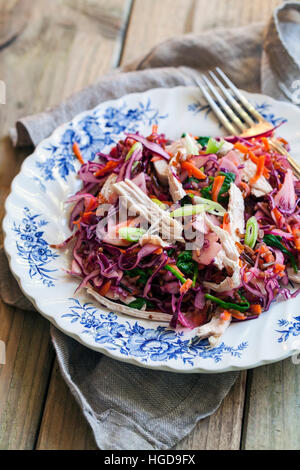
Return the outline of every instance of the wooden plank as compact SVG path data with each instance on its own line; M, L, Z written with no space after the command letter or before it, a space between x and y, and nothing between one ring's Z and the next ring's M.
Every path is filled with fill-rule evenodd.
M123 62L129 62L147 53L149 49L166 39L186 33L192 32L199 33L206 30L218 27L234 27L260 21L265 21L270 17L272 10L283 2L279 0L227 0L153 0L149 1L141 0L135 0L131 16L123 54Z
M221 26L224 22L230 25L233 20L237 26L241 16L243 24L253 21L264 19L269 15L272 8L278 1L266 0L267 7L260 14L257 7L259 2L254 0L255 7L250 7L250 2L242 2L234 0L235 14L228 19L222 0L213 0L209 2L205 0L153 0L149 1L141 0L135 0L128 28L121 64L131 60L144 53L160 41L172 36L186 32L199 31L217 25ZM91 431L86 429L86 424L78 410L78 406L60 377L57 369L51 383L37 447L39 449L79 449L94 448L95 443ZM217 412L213 416L199 422L192 434L185 439L178 445L177 449L239 449L240 441L245 389L246 373L243 372ZM145 27L144 19L151 18L151 27ZM215 8L218 8L219 20L215 19ZM70 430L68 423L74 423ZM201 12L205 9L205 18ZM76 430L76 435L72 430L73 426Z
M176 446L176 449L185 450L189 449L196 450L238 450L240 447L240 443L244 405L246 378L247 373L243 371L227 396L223 401L218 410L211 416L199 422L191 434L188 436Z
M39 437L36 448L39 450L87 450L97 449L91 429L83 416L80 408L61 376L57 362L55 361L44 414L40 430Z
M159 41L179 32L200 31L209 26L209 17L214 23L216 12L212 7L209 14L207 13L208 1L170 0L148 2L136 0L131 21L123 56L123 61L130 60L143 53ZM64 45L63 51L53 59L47 53L45 59L40 58L45 73L40 78L38 91L45 103L55 104L63 97L68 95L70 91L75 91L85 84L92 82L99 73L99 62L94 57L94 51L98 51L98 42L89 42L89 36L84 28L80 33L75 34L74 40L70 41L71 47L65 48L65 42L69 37L60 36L60 41L54 43L57 48L59 43ZM38 449L49 448L57 449L62 448L94 448L94 443L90 432L87 428L75 402L56 368L54 369L38 442ZM193 434L182 443L180 448L212 448L216 446L220 448L237 448L239 440L245 376L244 373L216 414L212 417L200 422ZM170 13L178 4L181 8L180 14L170 22ZM140 18L147 18L150 3L150 18L152 18L151 28L147 28ZM52 35L52 30L49 25L45 37L49 43ZM233 410L238 415L237 422L233 427L232 418ZM212 438L220 427L223 431L218 438ZM222 7L220 0L218 4L213 0L208 4ZM108 54L103 62L106 67L110 59ZM83 69L78 72L78 65L85 61ZM87 57L80 48L83 43L87 53ZM79 9L83 7L83 2L75 2ZM246 2L239 2L239 12L241 15L241 8ZM65 61L65 70L61 71L62 61ZM277 2L266 0L269 6ZM252 9L251 21L256 20ZM84 71L90 66L90 75ZM201 12L201 16L196 15L197 9ZM94 18L95 10L89 15ZM57 74L52 71L58 66ZM69 430L76 429L76 435ZM205 17L202 13L201 5L205 12ZM19 115L24 114L24 110L20 110ZM249 21L246 14L245 23ZM262 8L259 12L261 20ZM238 11L235 18L238 19ZM258 4L257 0L252 3Z
M249 450L300 450L300 444L300 369L299 364L293 364L291 358L281 362L267 366L260 367L250 372L250 381L248 393L249 396L245 416L245 424L243 440L243 448Z
M17 172L23 159L31 150L14 150L7 135L8 131L19 116L40 111L59 102L72 93L94 81L102 73L118 63L122 40L122 33L130 5L130 0L100 0L96 3L92 0L51 0L40 0L36 2L29 0L0 0L0 23L6 27L0 30L0 79L5 81L7 90L7 104L0 107L0 219L3 215L3 204L13 177ZM54 354L49 340L49 323L39 315L11 308L0 303L0 339L7 342L7 364L0 367L0 449L29 449L34 447L40 422ZM59 384L54 388L59 395ZM61 388L66 387L61 378ZM82 417L82 428L86 424ZM0 241L4 238L0 232Z
M0 367L0 449L32 449L36 439L36 434L43 408L43 404L54 354L49 345L49 331L48 322L36 313L23 311L7 307L1 301L0 310L1 327L0 337L6 344L6 364Z

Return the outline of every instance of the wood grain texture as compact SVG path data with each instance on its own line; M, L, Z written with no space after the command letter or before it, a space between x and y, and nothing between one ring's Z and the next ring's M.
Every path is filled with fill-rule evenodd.
M7 85L8 94L4 112L0 105L0 204L5 199L11 181L27 151L15 152L7 136L8 129L19 116L53 106L72 93L91 83L109 68L118 65L128 13L132 2L125 0L38 0L0 0L0 79L4 79ZM48 324L41 316L0 305L0 338L7 342L7 365L0 367L0 448L32 448L37 438L37 449L96 449L92 433L71 393L62 379L56 361L50 378L53 353L49 343ZM198 423L194 431L178 445L177 449L238 449L240 445L244 411L243 447L247 449L274 448L299 448L299 375L299 369L288 361L250 371L250 385L246 410L244 404L246 372L243 372L217 412L212 416ZM277 0L168 0L134 0L122 56L122 64L143 54L160 41L179 34L222 26L237 26L255 21L265 21L270 15L273 8L282 2ZM50 383L43 413L44 400L49 379Z
M250 375L247 406L245 416L245 422L243 440L243 448L249 450L300 450L300 366L293 363L291 357L289 359L270 365L257 368L249 372Z
M48 322L35 312L24 312L20 310L9 308L1 302L0 308L1 328L0 338L6 343L6 364L0 367L0 449L32 449L35 443L42 412L44 399L48 384L49 375L53 361L54 353L49 346L49 329Z
M6 104L0 106L0 218L3 218L3 203L8 193L11 180L18 171L21 163L31 150L14 150L7 134L18 117L40 111L59 102L74 92L93 82L97 77L118 63L122 42L122 36L131 1L123 0L50 0L18 0L0 0L0 25L5 25L0 31L0 79L5 81L7 91ZM7 364L0 367L0 449L29 449L34 448L40 423L54 355L49 336L49 323L37 314L10 308L0 303L0 339L7 342ZM60 386L54 381L55 394L59 395L65 386L61 378ZM81 417L82 430L86 424ZM66 403L73 397L67 389L69 396ZM1 232L0 242L4 239ZM74 416L71 409L70 417Z
M36 449L41 450L88 450L97 449L91 429L83 417L81 410L63 379L62 379L57 362L56 360L54 366L46 404L40 429L39 438L37 444Z
M235 27L259 21L265 21L270 17L272 10L283 2L279 0L168 0L135 0L133 7L123 53L123 61L128 62L146 54L148 50L162 41L174 36L192 32L199 33L206 30L221 27Z
M240 444L244 406L246 378L247 373L243 371L229 393L226 397L217 411L211 416L199 422L192 433L179 443L176 449L181 450L239 450Z

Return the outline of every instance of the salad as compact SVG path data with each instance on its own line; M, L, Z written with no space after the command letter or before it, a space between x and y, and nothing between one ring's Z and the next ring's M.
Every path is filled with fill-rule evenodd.
M67 273L80 279L77 290L85 288L103 305L131 316L167 322L174 328L179 326L191 329L199 339L207 338L210 346L214 347L231 322L240 322L255 319L269 309L272 302L297 296L300 289L295 290L294 283L300 283L299 264L300 240L299 194L300 184L294 176L286 157L273 151L269 142L275 130L253 137L239 137L217 138L193 136L186 132L174 142L160 133L154 124L151 135L127 134L107 154L97 153L97 161L84 162L78 144L74 143L73 150L81 165L77 176L82 182L82 188L65 202L72 204L69 223L73 235L55 248L63 248L72 244L72 261ZM288 150L288 144L283 138L277 139Z

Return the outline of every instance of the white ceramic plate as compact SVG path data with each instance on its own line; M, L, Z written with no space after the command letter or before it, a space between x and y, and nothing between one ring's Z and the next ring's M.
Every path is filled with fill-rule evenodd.
M130 94L121 99L104 103L89 111L80 114L70 122L60 127L37 147L34 153L24 161L20 172L13 181L11 193L6 202L6 214L3 224L5 235L5 249L13 272L25 294L40 312L62 331L88 347L117 359L141 366L176 372L221 372L255 367L267 363L281 360L293 354L300 349L300 311L298 298L273 304L269 310L256 320L232 324L226 332L219 346L209 350L203 342L189 343L187 331L176 332L155 322L134 319L118 313L106 310L85 293L74 295L78 282L64 273L70 262L70 251L57 251L48 246L62 241L70 235L67 223L68 215L64 201L81 187L76 175L79 165L72 152L72 141L78 141L85 160L94 160L95 152L108 150L126 132L139 131L146 135L150 133L152 124L159 124L159 130L171 138L178 138L184 130L196 135L220 135L222 130L209 109L203 101L199 89L192 87L177 87L172 89L154 89L142 94ZM275 125L286 118L287 122L278 133L289 141L294 157L300 154L299 110L292 105L276 101L267 96L245 93L262 114Z

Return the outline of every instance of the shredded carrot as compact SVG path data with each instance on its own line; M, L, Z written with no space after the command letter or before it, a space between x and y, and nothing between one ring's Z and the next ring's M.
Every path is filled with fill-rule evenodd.
M258 157L254 155L255 154L251 151L249 151L249 157L253 163L257 164L258 162Z
M246 153L245 154L249 153L249 147L248 147L240 142L236 142L234 145L234 148L238 150L242 153Z
M163 160L163 157L157 156L153 156L150 161L154 163L155 162L161 160Z
M300 251L300 231L299 229L295 229L292 231L293 235L294 241L297 251Z
M257 168L256 173L253 178L250 179L250 184L253 185L254 185L263 174L264 170L265 158L265 156L260 156L259 158L258 156Z
M258 163L259 157L255 156L253 152L251 151L249 152L249 156L251 160L251 161L257 165ZM270 171L265 167L264 166L263 175L264 177L268 179L269 179L270 175Z
M231 314L233 318L235 318L239 320L245 320L247 317L239 312L237 311L230 311Z
M96 177L105 175L106 173L115 168L119 165L119 162L117 161L108 161L105 166L94 173L95 178Z
M260 256L261 255L269 253L270 250L268 248L266 244L263 244L254 252L258 253L256 252L260 252Z
M158 125L154 124L153 126L152 124L152 134L157 134L158 130Z
M226 212L223 217L223 222L222 226L223 230L224 230L230 233L231 232L230 229L230 217L228 212Z
M173 267L171 268L175 270L184 277L184 275L179 269L176 264L169 264L170 267Z
M74 223L72 224L77 225L78 230L80 227L81 218L80 218L75 221L72 222Z
M73 151L76 157L82 165L83 164L85 163L82 156L79 146L77 142L74 142L72 147L73 149Z
M231 319L231 313L230 313L226 310L224 310L220 315L220 319L224 321L227 321Z
M186 161L183 161L181 165L183 169L185 169L188 173L189 176L193 176L198 179L206 179L207 176L199 169L194 165L190 162Z
M153 254L157 254L158 255L162 254L163 250L161 247L157 248L153 253Z
M100 191L97 197L99 204L104 204L108 202L106 198L101 194L101 193Z
M268 139L266 137L262 137L261 139L265 150L268 152L270 151L270 145Z
M185 294L191 287L193 283L191 279L187 279L185 283L180 287L180 294Z
M218 196L226 176L220 175L216 177L215 177L212 188L212 200L215 202L217 202Z
M273 270L275 273L279 273L285 270L285 265L277 263L276 263L273 269Z
M108 281L101 287L99 291L100 295L105 296L109 290L111 286L111 282L110 280Z
M200 192L196 190L187 189L186 192L186 193L193 194L199 196L200 196Z
M272 216L273 215L276 222L279 226L280 226L283 219L283 216L279 210L275 207L271 212Z
M239 185L242 189L242 194L244 199L248 196L250 195L250 188L248 184L242 181L241 181Z
M243 246L240 242L236 241L235 244L238 249L239 253L242 253L243 252L245 248L244 249L244 244Z
M279 138L277 139L283 143L283 144L288 145L288 142L283 138Z
M255 314L260 315L262 313L262 309L261 305L257 304L253 304L251 305L250 306L251 312Z
M264 257L264 261L265 259L266 263L270 263L274 261L275 259L271 252L268 252Z

